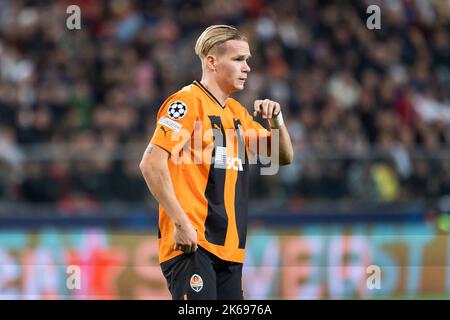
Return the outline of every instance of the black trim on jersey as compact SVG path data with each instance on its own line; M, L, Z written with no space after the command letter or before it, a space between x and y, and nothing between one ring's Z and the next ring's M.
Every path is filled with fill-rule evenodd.
M225 105L223 106L215 96L203 85L199 82L198 81L194 81L193 84L200 88L205 94L213 100L223 109L227 106Z
M246 242L247 228L248 202L249 176L249 166L245 143L242 130L242 126L240 120L233 120L237 135L238 143L238 156L242 163L243 171L238 171L237 181L235 187L235 211L236 223L239 240L239 248L244 250Z
M208 213L205 222L205 237L208 242L218 245L224 245L227 233L228 221L228 217L225 209L224 190L225 184L226 170L220 169L216 169L214 166L214 161L211 162L208 179L205 192L205 196L208 202ZM226 139L224 130L220 116L208 116L210 120L214 135L214 147L212 153L212 160L215 160L215 152L221 140L221 147L226 147ZM222 130L214 129L217 126Z

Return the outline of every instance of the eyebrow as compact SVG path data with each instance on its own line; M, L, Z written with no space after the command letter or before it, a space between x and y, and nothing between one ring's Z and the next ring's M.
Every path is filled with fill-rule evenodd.
M242 55L236 55L235 58L244 58L248 59L252 58L252 57L251 53L250 55L244 55L240 54Z

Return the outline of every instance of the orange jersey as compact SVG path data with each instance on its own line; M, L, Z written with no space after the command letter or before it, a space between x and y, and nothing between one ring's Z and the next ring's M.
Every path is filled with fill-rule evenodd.
M256 122L244 107L234 99L228 98L225 106L221 106L212 94L199 82L195 82L185 87L168 98L163 104L158 112L156 129L151 140L152 144L157 145L171 153L168 164L176 197L184 211L198 233L198 245L224 260L243 263L244 258L247 223L249 165L249 138L246 132L257 133L257 138L270 137L270 132ZM183 251L173 250L174 240L174 224L160 204L159 209L159 257L160 263L179 255Z

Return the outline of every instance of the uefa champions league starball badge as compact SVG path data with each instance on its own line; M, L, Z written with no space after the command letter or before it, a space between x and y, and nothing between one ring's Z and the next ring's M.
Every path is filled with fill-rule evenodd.
M168 109L168 114L171 119L177 120L181 119L186 115L187 111L187 105L180 101L176 101L171 104Z

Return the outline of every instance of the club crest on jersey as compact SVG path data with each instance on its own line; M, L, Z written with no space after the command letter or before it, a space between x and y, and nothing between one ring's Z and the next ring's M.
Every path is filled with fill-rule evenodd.
M176 101L171 104L168 109L168 113L169 117L175 120L177 120L181 119L186 115L187 111L187 105L180 101Z
M202 290L203 286L203 281L201 277L197 274L193 274L191 278L190 279L190 286L194 291L198 292Z

